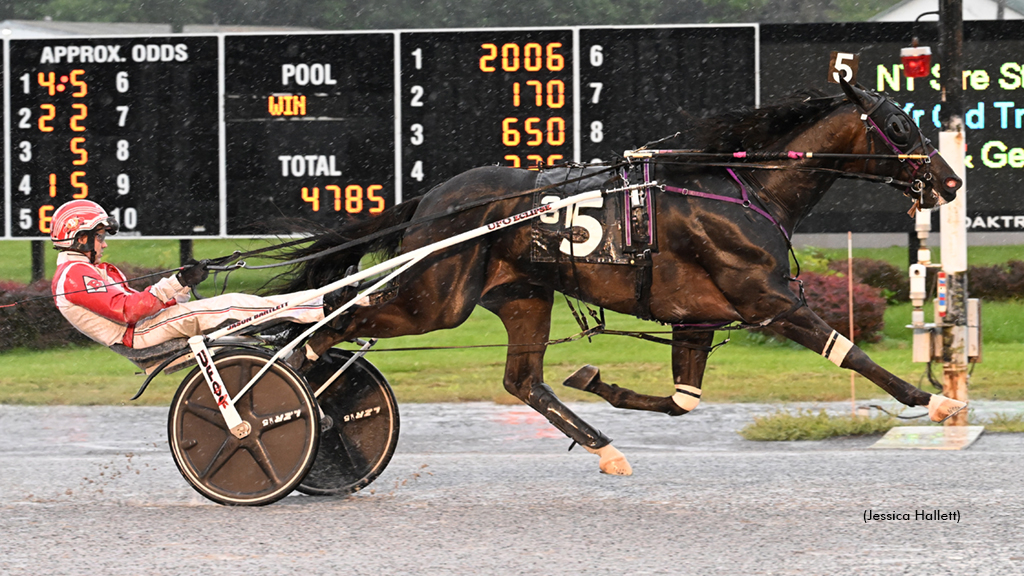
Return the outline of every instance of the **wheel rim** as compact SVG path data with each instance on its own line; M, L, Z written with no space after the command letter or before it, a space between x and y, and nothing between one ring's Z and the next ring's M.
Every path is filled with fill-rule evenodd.
M354 492L366 486L379 476L392 457L399 433L399 416L392 392L383 376L365 360L359 359L317 399L321 409L330 419L330 426L321 433L319 450L314 464L298 489L309 494L337 494ZM330 351L331 361L328 365L315 368L306 376L313 388L326 381L351 356L351 352L335 349Z
M289 370L275 365L235 404L240 416L253 430L244 438L238 439L229 432L202 375L196 371L189 375L175 399L170 424L173 455L183 475L203 495L215 501L227 504L266 504L285 496L299 483L313 462L318 438L318 416L308 392L299 378ZM216 363L227 390L233 397L268 360L261 355L247 351L217 355Z

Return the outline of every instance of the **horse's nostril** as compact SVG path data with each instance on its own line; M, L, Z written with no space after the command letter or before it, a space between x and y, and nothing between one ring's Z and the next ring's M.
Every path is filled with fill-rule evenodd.
M958 178L950 177L945 180L944 184L946 188L950 189L954 189L958 188L960 184L960 180Z

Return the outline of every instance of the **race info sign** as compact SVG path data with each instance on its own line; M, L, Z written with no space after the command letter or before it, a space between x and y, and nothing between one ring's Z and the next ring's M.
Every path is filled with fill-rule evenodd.
M528 168L568 162L614 162L626 151L673 134L687 116L706 116L736 108L764 105L806 89L839 93L824 74L834 53L857 54L859 84L891 95L935 142L939 125L941 58L933 59L927 78L906 78L898 54L913 36L937 46L937 31L932 23L834 24L535 28L53 38L3 41L5 150L4 239L45 239L56 207L70 199L89 198L105 206L121 223L121 236L155 238L243 237L280 233L279 219L302 219L324 226L373 216L468 169L489 164ZM1024 21L965 22L968 224L970 230L1024 231L1024 202L1020 185L1024 161L1024 60ZM914 228L892 188L842 180L828 193L796 232L906 232Z

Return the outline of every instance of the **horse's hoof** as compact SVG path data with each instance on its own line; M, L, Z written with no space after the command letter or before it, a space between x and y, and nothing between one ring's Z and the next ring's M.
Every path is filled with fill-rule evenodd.
M600 374L599 369L591 365L586 365L578 370L563 382L563 386L574 388L584 391L593 392L594 382L600 382Z
M625 456L619 450L609 444L599 449L594 449L586 447L587 451L600 456L599 467L601 472L605 474L623 476L628 476L632 475L632 469Z
M933 394L928 404L928 411L931 420L938 423L942 422L959 412L967 406L966 402L948 398L937 394Z

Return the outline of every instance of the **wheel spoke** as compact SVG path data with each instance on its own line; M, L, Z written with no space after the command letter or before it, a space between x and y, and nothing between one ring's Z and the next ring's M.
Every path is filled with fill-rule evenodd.
M228 462L237 450L237 444L233 449L229 449L229 445L235 444L230 436L222 443L214 457L203 471L198 476L204 480L216 473Z
M189 400L184 403L185 412L193 415L218 427L226 430L227 426L223 416L219 410L200 405Z
M279 486L281 481L266 451L266 448L261 439L257 438L247 449L263 471L266 476L270 479L275 486Z
M367 462L362 452L355 448L345 435L339 432L335 432L332 439L337 441L337 444L333 451L339 456L345 458L352 469L361 471L367 469ZM336 443L331 442L332 446Z
M241 372L242 376L242 380L239 384L239 391L246 386L255 373L257 373L262 367L250 363L245 365L245 369ZM254 391L256 385L254 385L246 394L245 402L250 414L255 416ZM237 401L241 401L241 399L237 399Z

